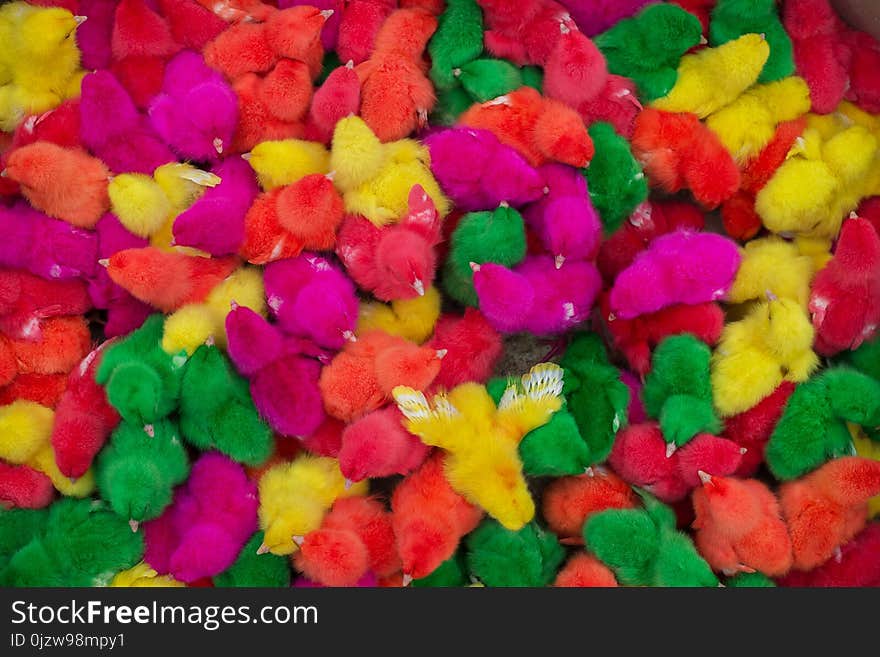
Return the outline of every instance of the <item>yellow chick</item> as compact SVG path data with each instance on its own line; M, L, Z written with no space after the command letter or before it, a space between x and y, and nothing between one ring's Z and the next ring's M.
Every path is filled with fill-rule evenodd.
M863 127L873 133L880 133L880 116L875 115L868 113L849 101L844 101L837 107L838 120L849 121L853 124Z
M153 174L153 180L161 188L171 207L161 227L150 235L151 245L162 250L207 257L209 254L194 248L175 245L173 238L173 227L176 216L190 207L204 192L205 188L215 186L221 182L220 177L187 164L173 162L158 167ZM125 223L121 216L120 221Z
M94 477L91 470L74 482L69 479L60 472L55 461L54 451L50 442L54 418L54 411L32 401L19 399L8 405L0 407L0 458L16 465L24 464L45 474L60 493L77 497L84 497L92 493L95 487Z
M269 552L278 555L287 555L295 552L306 534L319 528L324 516L337 498L358 495L366 495L370 489L368 479L351 485L341 473L337 459L303 455L292 461L273 466L262 475L259 482L259 516L260 528L264 530L264 541L257 554Z
M13 2L0 7L0 89L0 131L12 131L26 114L42 113L55 107L68 98L77 96L82 75L74 31L85 19L58 7L36 8L22 2Z
M745 92L731 104L712 114L706 122L707 127L713 131L738 163L742 165L754 158L771 140L779 123L792 120L808 112L811 105L808 86L802 78L790 77L778 81L753 87Z
M813 267L815 272L822 270L828 262L832 259L833 255L831 251L832 244L832 240L827 238L816 237L796 236L793 242L800 254L810 258L813 263Z
M418 344L425 342L431 336L440 313L441 296L434 286L426 290L424 295L405 300L395 300L388 304L375 301L361 303L358 316L357 333L375 330L381 330L390 335L401 337Z
M409 194L414 185L421 185L433 202L440 216L444 217L450 210L450 203L443 193L430 170L430 157L427 148L416 141L407 139L382 144L360 117L349 117L339 122L335 128L330 159L331 176L336 187L343 195L347 212L362 215L378 226L394 222L407 213Z
M478 505L509 530L518 531L534 517L535 507L524 477L518 450L519 443L528 432L546 423L561 406L563 371L558 365L548 363L535 366L519 381L511 381L496 407L485 386L474 383L464 383L448 393L435 394L430 404L423 393L404 386L398 386L392 391L397 404L406 419L407 429L428 445L439 447L446 452L444 469L451 486L472 503Z
M185 587L185 584L176 580L169 575L160 575L151 567L146 562L142 561L134 566L115 575L109 584L110 587L149 587L162 588Z
M726 325L711 361L711 380L715 405L721 415L727 417L748 410L771 393L784 380L795 382L804 382L819 365L819 360L812 348L814 333L813 327L803 307L795 299L772 299L755 305L743 319Z
M153 178L144 174L134 173L117 175L109 182L108 191L112 211L130 232L142 238L147 238L160 230L166 222L172 211L171 203L163 190Z
M213 289L203 303L186 305L173 313L165 321L162 343L162 349L170 354L176 354L183 350L190 356L201 345L210 340L220 348L225 349L227 342L225 320L234 303L238 306L244 306L263 316L266 315L267 310L261 269L246 266L238 269Z
M715 48L707 48L683 57L679 64L676 84L666 96L653 102L652 106L658 109L671 112L691 112L703 119L731 103L756 82L769 56L770 50L766 40L758 34L747 34Z
M864 432L861 426L850 423L846 423L853 439L856 454L861 457L880 461L880 443L871 440ZM868 504L870 518L880 515L880 494L871 499Z
M741 263L727 299L732 303L740 303L763 298L769 293L779 298L796 300L801 307L806 308L810 293L810 284L815 271L814 260L800 251L796 245L774 236L749 241L741 251L742 255Z
M265 192L276 188L291 184L310 174L327 174L330 170L330 153L321 143L295 139L268 141L256 145L251 152L243 155L257 175L259 183Z

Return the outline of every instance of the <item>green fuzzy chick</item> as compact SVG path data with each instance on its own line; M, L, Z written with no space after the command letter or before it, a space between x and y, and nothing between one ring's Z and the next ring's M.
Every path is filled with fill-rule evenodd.
M432 64L430 71L431 80L438 90L444 90L455 86L456 82L453 71L479 57L483 51L483 20L482 11L475 0L447 0L445 11L439 16L437 28L429 43L428 48Z
M52 505L39 532L13 554L0 574L0 586L21 587L77 587L106 586L116 572L130 568L142 559L144 549L142 532L132 532L127 522L109 509L103 501L63 498Z
M478 301L473 285L473 273L470 266L471 262L481 264L489 262L511 267L522 261L526 254L526 236L523 216L515 209L503 204L493 211L471 212L462 218L452 235L450 249L443 271L443 286L448 295L464 305L477 307Z
M460 86L456 86L446 90L438 90L437 95L437 101L431 115L431 122L436 125L451 126L457 123L459 116L469 109L474 102L473 98L465 89Z
M679 447L691 440L696 434L704 432L716 434L721 430L721 422L712 405L712 390L710 380L710 364L711 352L709 347L692 335L684 334L666 338L657 347L652 357L652 369L646 378L642 393L646 411L649 417L658 419L665 439L670 444Z
M459 551L451 558L443 562L431 573L425 577L419 579L415 579L411 582L411 586L418 588L442 588L461 587L469 584L466 561L463 552Z
M702 36L702 27L697 17L674 4L651 4L633 17L621 21L604 33L594 38L594 42L604 55L610 72L630 78L636 83L640 97L646 102L665 96L674 86L677 80L677 69L681 58L689 50L700 43Z
M781 22L775 0L719 0L711 13L709 39L712 46L718 46L750 33L763 35L770 49L770 54L758 79L758 83L767 83L791 76L795 73L792 42Z
M753 573L740 573L726 580L725 586L732 588L776 588L775 582L765 575L759 572Z
M288 558L270 553L258 554L258 550L263 542L264 533L260 531L255 533L242 549L235 562L227 570L213 578L214 587L285 588L290 587L291 571Z
M122 421L114 431L109 444L100 454L96 463L96 482L102 498L108 502L113 510L124 519L137 523L158 517L172 501L174 487L186 479L189 472L189 463L187 453L179 437L179 431L172 421L165 419L145 427Z
M186 353L171 355L163 351L160 346L164 325L164 315L156 314L149 317L140 328L106 350L96 373L96 382L105 387L110 404L114 406L124 420L141 426L153 423L167 416L177 408L186 360Z
M591 202L599 214L606 236L614 233L637 206L648 198L648 182L641 166L633 156L628 141L616 133L612 125L605 122L596 122L589 127L588 131L594 143L595 153L588 167L581 170L587 181Z
M671 509L646 493L640 492L646 508L608 510L597 513L589 517L584 527L583 534L586 547L615 572L618 581L625 586L689 587L717 587L719 583L711 568L699 554L689 537L677 530L675 514Z
M20 509L14 508L7 510L0 510L0 574L5 567L11 557L20 549L38 535L41 529L45 525L48 515L48 509Z
M767 444L765 458L772 473L780 480L795 479L819 467L827 461L852 453L852 438L845 423L849 422L871 428L880 427L880 382L853 369L838 366L827 370L797 387L788 402Z
M455 75L464 90L468 92L475 102L486 102L515 90L523 86L523 79L519 68L507 61L502 59L480 58L463 65L455 71Z
M620 372L609 361L605 347L599 335L585 332L576 334L562 358L560 363L565 370L565 385L564 392L567 402L567 406L590 453L590 465L605 461L611 451L617 432L628 424L629 388L620 378Z
M270 456L273 447L272 430L260 417L251 398L247 381L236 373L225 355L215 346L203 345L194 352L188 364L182 383L179 413L181 430L185 439L201 451L215 449L237 461L249 465L260 465Z
M557 570L565 557L565 551L552 533L544 531L533 521L518 531L507 530L496 521L491 519L485 521L466 538L467 562L469 572L487 587L541 587L549 585L555 578Z
M851 366L876 381L880 381L880 335L873 339L865 342L856 350L842 353L841 363ZM880 426L864 426L863 429L866 436L872 440L880 442Z

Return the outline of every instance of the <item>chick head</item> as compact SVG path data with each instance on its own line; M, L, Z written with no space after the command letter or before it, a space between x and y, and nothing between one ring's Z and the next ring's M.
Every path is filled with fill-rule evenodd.
M75 30L85 19L79 16L74 16L71 12L61 8L52 7L31 13L24 18L19 29L19 35L21 43L25 44L27 53L38 58L48 58L55 54L57 49L66 43L74 44L75 40Z
M814 329L805 311L794 299L771 299L761 311L766 314L766 327L760 333L765 344L782 362L787 362L796 358L805 351L811 349L814 337Z

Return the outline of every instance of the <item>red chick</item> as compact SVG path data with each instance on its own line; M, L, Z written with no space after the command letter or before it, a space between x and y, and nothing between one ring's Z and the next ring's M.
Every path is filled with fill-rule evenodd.
M594 467L591 474L558 478L551 482L544 491L542 498L542 511L549 528L566 544L583 545L582 533L585 520L594 514L609 509L636 508L638 499L629 484L615 474L600 467Z
M875 522L870 524L851 540L842 546L836 557L807 572L793 571L778 581L779 586L793 587L880 587L880 522Z
M434 381L434 387L449 390L465 382L485 383L492 374L495 366L502 354L503 346L501 334L493 328L477 308L467 308L462 316L447 314L441 315L435 326L433 336L426 345L436 350L444 350L446 354L441 363L440 371Z
M46 507L52 502L55 490L50 479L45 474L26 465L13 465L0 460L0 508L17 508L34 509Z
M738 468L733 475L744 478L753 476L763 463L766 444L783 413L788 400L797 386L792 382L784 381L769 395L749 410L726 419L723 437L747 449Z
M91 307L86 284L80 279L64 281L49 281L20 270L10 270L0 269L0 332L12 338L36 340L40 339L40 320L56 316L85 314Z

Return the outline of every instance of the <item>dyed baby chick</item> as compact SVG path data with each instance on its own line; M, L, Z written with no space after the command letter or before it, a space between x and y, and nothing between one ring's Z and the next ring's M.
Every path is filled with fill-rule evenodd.
M511 267L518 265L526 257L527 245L524 219L520 213L505 202L492 211L472 212L461 218L452 235L443 273L443 286L448 295L464 305L479 306L479 299L473 284L476 271L472 264L481 265L489 263Z
M801 306L806 307L810 293L810 283L815 271L815 265L813 259L801 253L796 244L784 240L775 236L769 236L751 240L743 247L741 263L726 299L732 303L743 303L749 301L766 299L768 292L778 298L793 300Z
M766 462L774 476L781 480L795 479L819 467L825 462L851 453L852 444L846 422L873 428L880 423L880 383L856 370L844 367L835 367L826 370L796 388L772 434L766 448Z
M494 520L488 518L473 532L466 539L468 569L473 576L487 587L536 587L549 585L555 577L557 571L565 556L565 552L552 533L544 532L534 521L517 530L510 530Z
M430 71L431 80L438 90L445 90L454 87L456 83L455 70L479 57L483 50L483 18L481 10L475 0L452 0L447 2L445 10L438 18L437 28L429 43L428 50L432 63Z
M178 588L186 586L185 584L176 580L172 577L168 575L160 575L143 560L133 567L116 573L108 585L110 587L143 588Z
M860 532L867 523L867 501L880 492L880 462L851 456L845 456L831 461L803 478L783 484L780 490L780 503L791 537L793 552L793 566L795 570L808 571L824 563L837 554L841 547Z
M516 207L541 198L545 182L541 180L541 175L513 147L501 143L493 133L487 130L461 127L437 131L428 136L424 143L430 149L431 168L438 182L457 209L470 212L496 207L504 202ZM464 158L470 163L465 170L459 165Z
M585 521L594 514L607 509L635 508L638 499L629 485L615 474L602 467L598 467L585 474L578 476L560 477L552 481L544 491L542 497L542 513L549 527L564 544L582 542L582 531Z
M187 482L175 490L173 503L159 517L144 524L145 561L160 574L171 574L176 580L189 583L204 577L211 577L227 569L233 564L241 549L257 528L257 487L248 480L242 467L221 454L210 452L201 455L193 465Z
M189 463L186 451L180 439L177 425L170 420L164 419L153 424L149 430L123 421L113 432L108 447L101 452L96 465L96 479L101 497L108 501L113 511L129 521L132 531L136 531L140 522L157 518L172 503L173 488L183 482L189 473Z
M860 218L851 218L843 223L832 260L818 273L813 281L809 304L813 326L816 332L816 351L825 356L832 356L840 351L858 349L863 341L872 339L880 325L880 237L868 221Z
M102 346L91 352L69 375L64 393L56 406L51 441L57 464L61 473L70 478L76 479L84 476L120 419L118 412L109 403L105 389L94 380L105 349L112 343L105 342Z
M820 565L806 572L797 570L791 572L778 582L780 586L803 587L876 587L880 580L880 560L877 556L880 548L880 523L873 522L841 547L839 554Z
M346 422L350 422L382 406L389 401L396 386L406 386L422 391L429 387L438 373L445 353L427 346L420 347L401 338L389 335L379 331L372 331L359 336L355 342L349 342L321 372L319 385L327 414Z
M645 493L641 493L644 509L605 510L587 519L583 533L587 548L613 570L619 583L626 586L717 587L719 582L710 567L699 554L688 536L677 531L675 515L671 509Z
M273 445L271 429L260 417L248 392L248 381L236 373L224 354L215 346L203 345L194 352L188 361L181 384L179 414L180 427L183 437L194 446L203 451L215 449L236 461L249 465L258 465L269 457Z
M297 139L287 139L274 141L265 141L258 144L247 154L243 156L256 174L262 190L267 192L277 188L292 184L304 177L313 174L327 174L330 170L330 153L321 143Z
M222 256L237 253L244 239L244 219L259 190L253 173L247 163L237 158L228 158L214 167L211 173L221 179L218 185L207 188L202 196L173 220L173 244L195 248L215 256Z
M338 457L341 471L349 481L361 481L368 478L380 478L397 474L406 475L415 470L423 463L430 451L430 447L421 442L419 438L408 432L403 425L403 417L393 404L365 415L346 426L342 433Z
M577 167L587 167L595 152L594 144L581 118L574 110L558 101L542 97L539 92L530 87L522 87L515 91L484 103L474 105L459 118L460 125L491 131L503 143L515 148L532 166L539 166L552 160Z
M630 78L636 83L640 98L647 102L664 96L672 89L677 79L677 68L682 55L703 41L702 30L697 17L673 4L650 5L631 18L622 20L607 31L597 36L593 41L605 57L610 72ZM664 44L659 48L655 47L658 42Z
M589 587L600 587L604 588L617 587L618 583L612 571L594 557L585 553L575 553L559 571L553 583L554 587L574 587L578 588Z
M407 139L383 143L361 118L352 115L338 122L334 131L330 164L334 183L344 196L346 212L359 214L378 226L394 222L406 215L411 189L418 184L431 199L440 217L444 217L450 211L450 202L444 195L429 168L430 156L427 148L415 141Z
M314 253L304 253L295 258L276 261L266 266L264 278L266 289L267 303L279 327L287 334L311 340L319 346L338 350L349 340L353 339L358 313L358 304L353 283L341 270L326 259Z
M321 85L314 91L304 134L326 145L330 142L336 125L340 120L358 112L361 100L361 86L352 60L348 60L344 66L339 66L331 71Z
M0 32L5 42L0 50L0 130L11 132L27 114L40 114L57 106L64 100L78 96L81 73L75 33L76 28L85 21L85 16L74 16L70 11L57 7L46 8L36 7L23 2L13 2L5 6L0 14Z
M357 66L355 70L361 81L361 98L360 115L379 139L385 142L405 138L426 121L435 101L432 85L426 74L426 67L421 58L437 25L437 19L428 13L417 9L401 9L393 12L384 22L376 35L375 47L369 59Z
M715 234L678 230L654 239L645 251L636 256L632 264L618 275L610 292L610 306L613 313L624 319L631 319L641 314L655 312L669 306L680 304L695 304L715 301L725 297L733 282L740 263L740 256L735 242Z
M646 378L642 394L646 410L650 417L658 419L666 442L668 455L684 445L697 434L705 432L714 434L720 431L721 425L712 404L713 389L710 380L710 366L711 350L690 334L668 337L657 347L652 358L652 369Z
M783 576L792 566L792 549L787 527L781 516L780 504L769 488L757 479L743 480L725 477L715 477L700 470L702 486L693 492L693 502L696 518L693 524L695 531L695 543L700 553L714 569L730 576L742 572L759 572L769 576Z
M39 509L49 506L55 497L55 490L49 477L37 470L26 465L12 465L0 460L0 503L6 509Z
M432 573L455 554L461 539L476 528L484 514L479 507L470 503L453 489L444 474L443 455L437 452L395 488L391 498L392 524L405 578L421 579Z
M700 485L699 471L718 476L726 476L734 474L742 463L743 449L737 443L705 433L698 434L683 447L669 454L668 445L658 424L652 423L633 424L618 433L608 462L625 481L648 491L662 501L673 503L685 498L690 491Z
M40 524L29 529L18 521L19 535L8 561L0 570L0 583L10 587L79 587L106 586L114 573L132 567L141 559L144 548L142 535L131 532L125 520L110 510L105 502L98 500L78 500L64 499L51 506L47 515L30 516ZM3 524L18 519L6 512L1 516Z
M445 350L446 354L441 362L440 371L434 381L435 386L450 389L462 383L470 381L481 383L488 380L502 354L503 347L501 334L495 330L477 309L470 308L465 310L464 315L445 314L440 317L434 329L434 334L428 345L439 350Z
M734 442L747 450L735 474L743 478L753 476L763 464L766 445L790 398L796 388L795 383L783 382L779 387L753 407L744 412L725 419L725 426L723 437Z
M140 328L106 350L95 375L95 381L106 388L108 401L126 421L139 426L148 425L167 416L177 408L186 359L185 354L171 355L162 350L160 344L162 335L164 316L157 314L148 318Z
M236 96L220 74L207 66L200 55L187 49L171 59L166 67L162 92L153 99L149 108L150 121L159 135L183 158L199 161L213 161L220 158L225 150L231 147L238 117L238 105Z
M110 172L102 161L81 150L67 149L49 142L41 141L14 150L7 160L5 174L20 185L22 194L34 208L80 228L91 229L109 208L107 189Z
M172 355L185 351L189 356L204 343L212 342L222 349L227 346L227 337L225 320L233 305L247 308L262 316L266 314L267 308L262 275L259 269L251 267L240 267L213 288L202 303L197 303L184 305L166 318L162 339L162 349Z
M802 308L796 301L784 299L772 299L755 305L743 319L726 325L712 361L712 382L716 407L723 416L732 415L747 410L771 393L782 381L802 382L806 380L820 364L812 348L814 333Z
M422 344L431 337L440 314L441 296L434 286L425 290L424 296L418 296L412 299L399 299L386 304L375 301L361 302L358 313L357 334L373 330L380 330L390 335L401 337L417 344Z
M233 564L226 570L212 578L215 587L259 587L274 588L281 587L285 588L290 586L291 574L288 558L270 553L257 554L257 550L263 543L263 531L257 531L244 546Z
M610 123L598 121L590 125L588 131L596 149L596 153L590 162L590 166L582 172L587 180L591 202L601 218L606 237L615 232L623 222L648 197L648 182L641 165L633 155L630 144L625 138L618 134Z
M446 395L435 395L430 405L423 393L403 386L394 389L394 398L407 420L407 429L429 445L440 447L446 452L445 470L452 486L470 501L478 504L507 528L516 531L526 525L534 515L535 507L522 474L522 465L516 449L525 434L546 423L561 406L562 370L557 365L546 364L533 367L519 382L510 382L497 407L484 386L476 384L462 384Z
M747 34L760 34L766 41L769 47L769 55L758 78L758 82L764 83L782 79L793 74L795 70L791 40L781 22L777 5L773 0L719 0L712 11L709 35L711 46L718 46Z
M0 330L4 335L16 339L27 338L40 340L40 319L58 316L83 314L90 310L91 305L84 282L79 280L59 281L48 281L24 271L0 269Z
M400 560L397 554L390 514L378 500L360 496L353 496L336 500L331 509L324 517L320 528L307 534L293 560L296 568L311 580L325 586L353 586L369 572L379 577L386 577L400 571Z
M765 38L757 34L745 34L718 47L704 49L696 53L684 56L679 63L677 81L668 94L654 101L651 107L670 112L692 112L702 119L732 102L744 91L755 83L768 60L770 48Z
M258 553L270 552L277 555L289 555L296 551L304 536L320 527L323 517L337 498L365 494L368 488L368 482L347 486L336 459L303 455L292 461L275 465L262 475L259 482L259 523L265 534Z
M287 337L275 326L268 323L262 316L246 307L240 306L230 311L226 318L228 353L237 370L250 380L250 393L257 410L273 429L284 436L309 436L324 422L325 416L318 381L321 368L319 362L307 356L326 357L322 351L297 339Z

